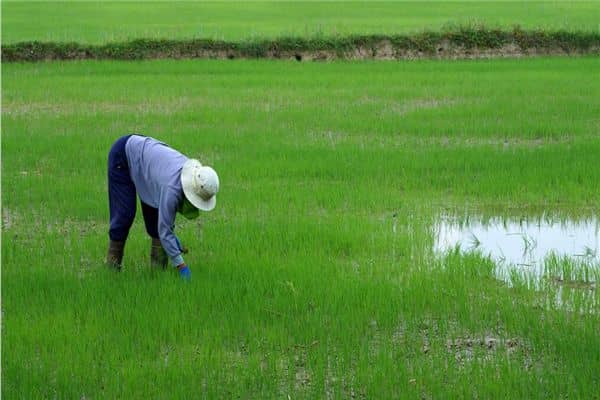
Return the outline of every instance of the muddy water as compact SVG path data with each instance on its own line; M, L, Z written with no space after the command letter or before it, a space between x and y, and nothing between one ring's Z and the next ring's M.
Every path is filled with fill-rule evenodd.
M600 221L596 217L585 220L559 220L548 218L520 219L493 218L484 220L477 218L459 219L443 215L434 226L435 239L434 250L439 253L458 248L463 252L477 251L493 260L499 267L499 272L502 276L510 269L517 267L540 276L544 271L544 259L552 254L561 257L567 257L587 262L596 263L600 261Z

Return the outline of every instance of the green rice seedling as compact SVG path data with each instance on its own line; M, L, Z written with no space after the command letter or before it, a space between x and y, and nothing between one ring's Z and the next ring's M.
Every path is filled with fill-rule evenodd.
M256 1L240 3L236 2L153 2L150 7L145 4L113 1L100 3L72 3L54 2L32 3L6 0L2 5L2 34L4 43L35 40L42 41L98 43L115 42L143 38L174 39L203 38L233 40L282 37L302 37L319 39L324 36L356 34L385 34L450 29L454 26L482 24L496 28L511 28L516 24L528 29L576 31L598 31L597 4L592 1L569 2L565 1L530 2L492 1L432 1L424 5L417 1L385 2L380 1L364 3L343 1L327 2L286 2ZM36 16L36 24L31 23L32 16Z
M561 282L577 284L593 284L597 282L599 277L597 265L598 261L593 258L589 259L578 257L559 257L552 254L547 257L544 263L544 275L550 280Z
M434 254L434 224L440 215L537 215L588 216L598 214L600 172L597 167L599 84L595 77L600 61L592 56L573 59L541 58L524 60L311 63L247 61L76 62L2 65L2 396L8 398L167 398L350 398L456 397L515 398L581 397L598 392L599 320L595 291L591 301L576 292L557 303L557 285L535 288L520 280L510 284L497 280L495 263L479 254ZM177 221L176 230L190 251L186 258L194 272L191 284L182 286L174 271L150 271L149 245L139 213L128 240L121 274L103 268L107 239L106 156L115 138L133 132L151 135L217 168L223 181L217 208L197 221ZM582 268L557 264L556 271L584 278L597 277L597 265Z

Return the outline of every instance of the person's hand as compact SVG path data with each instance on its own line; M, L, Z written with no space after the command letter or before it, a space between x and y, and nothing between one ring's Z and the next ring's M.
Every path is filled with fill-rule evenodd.
M189 250L185 246L184 247L176 236L176 242L179 249L183 254L188 254Z
M180 264L182 265L178 266L179 273L181 278L186 281L190 281L191 279L191 272L189 268L186 264Z

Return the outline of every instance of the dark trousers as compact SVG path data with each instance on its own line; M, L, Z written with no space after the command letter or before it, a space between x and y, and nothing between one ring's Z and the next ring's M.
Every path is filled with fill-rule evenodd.
M114 143L110 150L108 157L108 186L110 217L110 221L109 236L111 240L118 241L125 241L127 237L134 220L136 212L136 188L130 176L129 168L125 150L125 145L131 134L120 138ZM158 209L152 207L141 201L141 206L147 233L153 238L159 238L158 229Z

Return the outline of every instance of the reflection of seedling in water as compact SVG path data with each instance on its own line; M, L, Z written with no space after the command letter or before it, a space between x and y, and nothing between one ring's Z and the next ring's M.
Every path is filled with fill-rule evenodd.
M524 244L523 256L525 256L529 253L533 253L532 252L537 246L537 242L533 237L529 237L525 234L523 234L522 237Z
M498 260L500 264L504 264L505 263L507 259L502 249L500 248L499 250L500 254L500 258L499 256Z
M597 254L597 249L593 249L590 247L586 245L584 248L584 257L591 258L595 258Z
M481 245L481 241L479 240L475 234L471 233L471 249L476 249Z
M583 251L584 252L580 253L573 254L574 257L593 258L595 258L597 254L597 249L593 249L590 247L586 245L585 247L584 245Z

